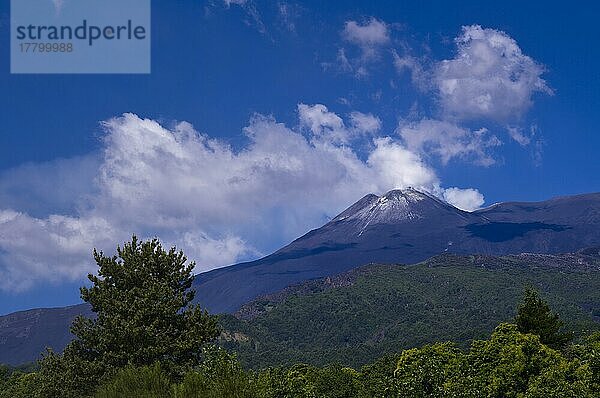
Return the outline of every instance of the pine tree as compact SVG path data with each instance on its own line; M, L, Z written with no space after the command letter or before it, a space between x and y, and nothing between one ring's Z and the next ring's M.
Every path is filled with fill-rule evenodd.
M538 335L542 343L553 348L562 348L572 340L572 334L559 332L565 323L560 319L558 314L552 312L548 304L540 296L538 291L529 285L525 289L523 299L519 305L515 321L519 331L522 333L529 333Z
M217 320L192 302L196 293L192 288L194 263L188 263L184 253L173 248L168 251L164 250L157 239L141 242L133 235L132 241L117 249L117 255L108 257L94 249L94 257L98 267L98 275L88 275L91 287L81 287L81 298L90 305L96 314L96 319L81 317L76 318L70 331L77 337L66 348L63 355L49 354L42 362L42 370L50 384L47 389L64 388L65 384L73 384L73 389L79 389L107 377L126 366L145 366L160 362L162 368L174 379L181 377L188 370L202 362L202 347L218 336Z

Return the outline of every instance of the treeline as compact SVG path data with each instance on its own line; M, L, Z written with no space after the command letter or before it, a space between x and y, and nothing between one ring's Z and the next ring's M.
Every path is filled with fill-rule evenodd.
M331 279L306 282L280 293L258 299L247 305L236 315L219 315L219 322L226 331L219 340L219 344L237 355L244 367L256 370L271 366L289 366L298 362L321 366L333 363L340 363L357 369L387 354L442 341L456 342L460 348L468 349L472 340L487 339L497 325L514 318L516 306L523 292L523 287L529 285L543 287L544 297L559 314L568 329L576 332L575 338L579 339L600 330L600 257L585 257L577 255L530 256L468 256L445 254L415 265L368 265Z
M600 397L600 333L594 334L576 344L571 343L572 335L562 331L562 322L533 288L527 289L512 323L499 324L488 339L473 341L469 349L461 349L451 343L437 343L388 355L358 369L334 365L318 367L303 364L252 371L245 370L235 356L212 344L219 333L216 319L191 303L195 293L191 290L193 264L186 264L185 255L172 249L166 252L157 240L139 242L135 237L112 257L93 252L99 267L98 275L89 275L92 287L81 289L83 299L91 304L97 319L78 318L71 329L77 338L60 354L46 352L35 371L0 368L0 398L143 397L187 398L236 397L278 398L291 397L541 397Z
M79 391L66 384L63 390L53 388L44 371L33 373L16 372L0 381L0 398L41 397L84 397L111 398L120 397L193 398L229 397L233 398L334 397L386 398L393 397L557 397L600 397L600 335L596 334L583 344L566 346L563 350L555 350L542 343L538 335L521 333L515 324L500 324L488 340L474 341L469 351L462 351L450 343L439 343L409 350L382 358L357 370L337 365L318 367L300 364L289 367L269 368L258 372L244 371L234 356L219 348L205 348L203 362L185 373L180 380L174 378L158 361L153 365L137 367L128 365L92 391L86 386Z

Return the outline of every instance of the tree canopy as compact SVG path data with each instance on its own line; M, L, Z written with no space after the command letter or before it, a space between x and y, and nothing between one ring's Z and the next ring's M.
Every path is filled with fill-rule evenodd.
M564 324L557 314L552 311L547 303L540 296L538 291L529 285L525 289L523 298L518 307L517 314L515 318L515 322L520 332L525 333L531 333L539 336L542 343L554 348L560 348L565 346L572 338L572 334L568 333L564 333L560 331Z
M82 298L91 305L96 317L92 319L78 318L71 328L76 337L61 354L49 353L41 360L40 369L0 367L0 398L111 398L124 397L191 398L231 397L242 398L297 398L480 397L521 397L525 398L562 397L600 397L600 334L594 334L578 344L570 344L570 335L561 332L562 322L535 289L527 288L513 323L500 323L487 339L473 339L468 349L449 342L439 342L405 350L399 349L364 366L354 368L332 363L322 367L301 363L251 370L246 370L233 353L210 343L219 333L216 319L192 303L195 293L192 288L194 263L188 263L183 253L174 249L164 250L157 239L139 242L135 236L111 257L94 250L98 273L89 277L91 285L81 289Z
M171 377L182 378L185 372L202 362L202 349L205 344L218 336L217 320L192 302L196 293L192 288L194 263L188 263L184 253L175 249L165 250L157 239L141 241L134 237L122 247L117 247L117 254L112 256L94 250L93 254L98 267L97 275L88 275L91 287L81 287L81 298L90 304L96 315L95 319L76 317L71 329L76 338L66 348L63 355L49 354L42 363L42 373L60 389L60 385L78 384L92 387L105 376L127 366L145 366L160 362L163 370Z

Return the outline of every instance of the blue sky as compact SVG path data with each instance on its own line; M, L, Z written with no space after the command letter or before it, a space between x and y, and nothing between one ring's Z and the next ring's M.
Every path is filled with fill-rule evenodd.
M549 3L497 2L463 1L297 2L216 1L152 1L152 73L148 75L9 75L9 2L0 4L0 46L5 55L0 63L0 242L0 313L34 307L77 303L77 288L93 268L90 253L93 246L109 251L134 232L144 237L157 236L181 247L197 262L199 271L266 254L328 219L365 194L414 184L466 209L509 200L542 200L553 196L600 191L598 172L599 47L592 43L598 32L595 9Z

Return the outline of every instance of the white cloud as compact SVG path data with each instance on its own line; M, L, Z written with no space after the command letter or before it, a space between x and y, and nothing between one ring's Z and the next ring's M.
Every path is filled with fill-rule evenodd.
M343 120L337 114L330 112L326 106L321 104L309 105L299 103L298 108L299 117L301 125L306 127L316 136L324 139L329 142L336 143L347 143L349 139L349 134L345 127Z
M511 138L516 141L516 142L522 146L527 146L530 142L531 140L529 136L526 136L522 128L518 126L507 126L506 128Z
M344 72L352 72L358 77L363 77L368 75L368 66L379 58L380 51L382 47L388 45L390 41L389 27L386 23L375 18L371 17L367 22L361 23L351 20L345 22L341 35L344 41L358 47L360 53L356 57L348 58L346 48L339 48L337 56L337 67ZM326 68L332 67L330 63L321 64Z
M93 187L90 182L95 178L100 162L100 157L93 155L75 157L68 159L60 159L39 163L28 163L0 172L0 208L18 208L22 211L32 215L44 217L53 212L75 212L77 204L73 202L73 197L79 197L93 194ZM60 191L56 188L60 186Z
M344 48L340 48L338 51L337 58L337 64L340 70L344 72L350 72L354 69L351 63L346 55L346 52ZM328 66L329 68L330 64L323 64Z
M0 275L3 281L0 289L24 289L41 280L78 279L91 270L91 248L97 247L112 253L116 244L128 239L132 232L144 237L159 236L167 245L176 244L197 262L197 272L258 256L258 247L270 249L322 224L325 215L332 216L367 192L382 193L390 189L412 186L442 195L444 191L434 170L425 163L419 154L389 137L374 138L366 159L362 160L343 142L357 134L375 134L381 127L381 121L374 115L355 112L350 113L348 123L322 105L299 104L298 109L300 124L311 132L307 137L268 117L255 115L244 130L250 144L236 152L223 142L197 132L190 124L182 122L169 129L152 120L128 114L104 122L105 134L95 177L84 179L95 186L89 188L73 188L75 215L53 214L35 217L8 209L0 211ZM31 167L23 176L36 173L35 167ZM37 169L47 174L46 165ZM74 159L69 167L78 168Z
M400 144L395 142L390 137L380 138L375 140L375 148L369 156L367 163L375 172L374 176L379 186L388 188L376 190L380 192L384 191L392 187L399 188L412 187L432 192L436 191L439 185L439 181L434 171L424 163L420 156L408 150Z
M381 120L376 116L370 113L367 114L355 111L350 114L350 119L351 125L353 130L360 134L363 133L370 133L370 134L378 132L381 128Z
M215 239L202 232L196 231L184 233L180 240L185 247L192 248L194 255L203 262L209 264L213 267L218 267L227 266L233 264L242 256L258 257L263 254L253 249L242 238L235 236L226 236L221 239Z
M246 19L244 19L244 23L248 26L256 28L258 32L264 35L268 33L265 25L262 20L260 13L253 0L224 0L225 7L229 9L233 4L242 8L246 14Z
M467 25L456 40L456 57L426 67L417 57L392 53L397 71L408 70L415 85L434 89L442 120L427 118L400 123L396 132L401 139L377 136L383 125L376 115L354 111L344 118L320 104L298 104L299 128L292 129L270 117L255 115L244 130L249 144L237 151L224 142L200 133L185 121L169 129L155 121L128 114L106 121L102 153L17 168L0 174L0 289L22 290L39 281L81 278L92 267L90 252L94 246L111 251L134 232L143 237L158 235L167 244L176 244L198 263L197 271L203 271L259 255L315 227L366 193L382 193L390 189L412 186L434 193L457 207L468 211L481 207L485 198L475 189L443 188L435 171L426 161L433 154L444 164L455 158L486 165L495 163L491 150L502 142L485 128L474 130L460 125L468 120L491 120L503 123L513 140L524 146L533 141L534 127L529 135L517 124L520 116L530 108L535 93L552 93L542 76L544 68L522 52L516 42L504 32ZM347 21L341 33L345 48L339 48L337 63L342 70L363 77L391 41L389 25L372 17L365 22ZM246 23L266 32L253 0L223 0L226 7L240 6L246 13ZM366 154L359 155L348 145L359 138L371 141ZM289 15L289 8L278 6L281 19Z
M400 75L402 72L407 71L410 73L411 79L415 87L423 91L425 91L430 85L430 78L428 72L421 61L415 57L410 55L406 55L400 56L397 51L393 50L392 53L395 68Z
M283 26L289 31L295 33L296 31L296 21L300 16L301 12L301 8L297 5L292 3L280 2L278 5L278 12L280 21Z
M483 205L484 201L484 197L478 190L470 188L466 189L462 189L454 187L444 190L443 196L446 201L451 204L460 209L467 211L471 211L479 209Z
M224 0L225 5L229 8L232 4L242 6L246 4L248 0Z
M340 116L328 110L327 106L320 104L310 105L302 104L298 104L298 112L301 126L308 129L315 138L336 145L347 144L354 139L358 138L366 134L372 134L378 132L381 128L381 120L376 116L370 113L365 113L354 111L350 113L348 127L344 122Z
M500 141L495 135L490 135L487 129L483 128L473 131L450 122L431 119L422 119L416 122L400 122L397 132L402 138L408 149L417 153L438 155L444 165L453 158L472 159L476 164L487 166L495 163L493 156L489 153L489 149L501 145Z
M272 250L322 223L365 194L371 192L380 194L390 189L411 186L440 193L440 182L435 172L421 157L390 137L374 138L364 161L344 142L322 138L338 130L350 137L354 134L374 134L380 127L380 121L375 115L351 112L347 122L322 105L299 105L301 124L311 132L307 136L275 121L272 117L254 116L244 131L250 143L237 152L223 142L197 132L190 124L182 122L169 129L155 121L128 114L104 122L103 149L97 158L95 173L85 171L86 178L72 178L70 185L55 184L56 191L66 188L72 190L72 203L61 204L73 212L33 216L6 207L0 213L0 289L21 290L41 281L79 280L92 268L91 249L96 247L112 253L116 244L126 241L133 232L142 237L158 236L167 245L177 244L196 263L198 272L258 256L260 252ZM64 167L75 169L86 164L83 157L53 168L29 166L26 173L16 170L12 177L19 175L35 184L40 179L35 174L50 175L52 170L65 174ZM27 186L19 187L22 195L27 196ZM91 186L77 187L75 181ZM44 188L48 195L60 195ZM18 210L18 200L10 206ZM10 179L6 174L0 181Z
M369 21L363 24L351 20L345 22L344 28L342 34L344 39L365 49L371 49L385 44L390 41L388 27L386 23L371 17Z
M480 25L463 26L462 34L456 38L457 52L455 58L438 63L433 74L441 107L446 114L461 119L474 119L483 118L501 121L516 119L531 107L533 95L537 92L551 94L552 91L541 77L545 69L522 51L516 41L502 31L491 29L483 29Z
M509 137L523 147L530 145L534 134L530 134L519 124L523 116L532 105L535 93L553 94L543 77L544 67L522 52L516 41L504 32L493 29L485 29L478 25L463 26L462 32L455 40L457 50L454 58L436 62L428 61L426 57L418 58L410 54L410 49L404 48L402 57L396 50L392 51L395 68L400 75L408 70L415 87L424 93L433 94L437 110L436 121L430 119L405 126L401 132L409 148L424 153L436 153L446 164L452 157L471 158L483 165L495 163L490 149L501 144L497 137L491 136L486 127L472 132L466 125L476 122L482 124L489 123L505 125Z
M83 218L54 215L40 219L10 210L0 210L0 290L21 291L31 287L33 283L41 281L58 282L64 279L78 279L93 269L90 265L91 251L93 247L105 248L105 244L116 237L115 232L106 220L92 216Z

